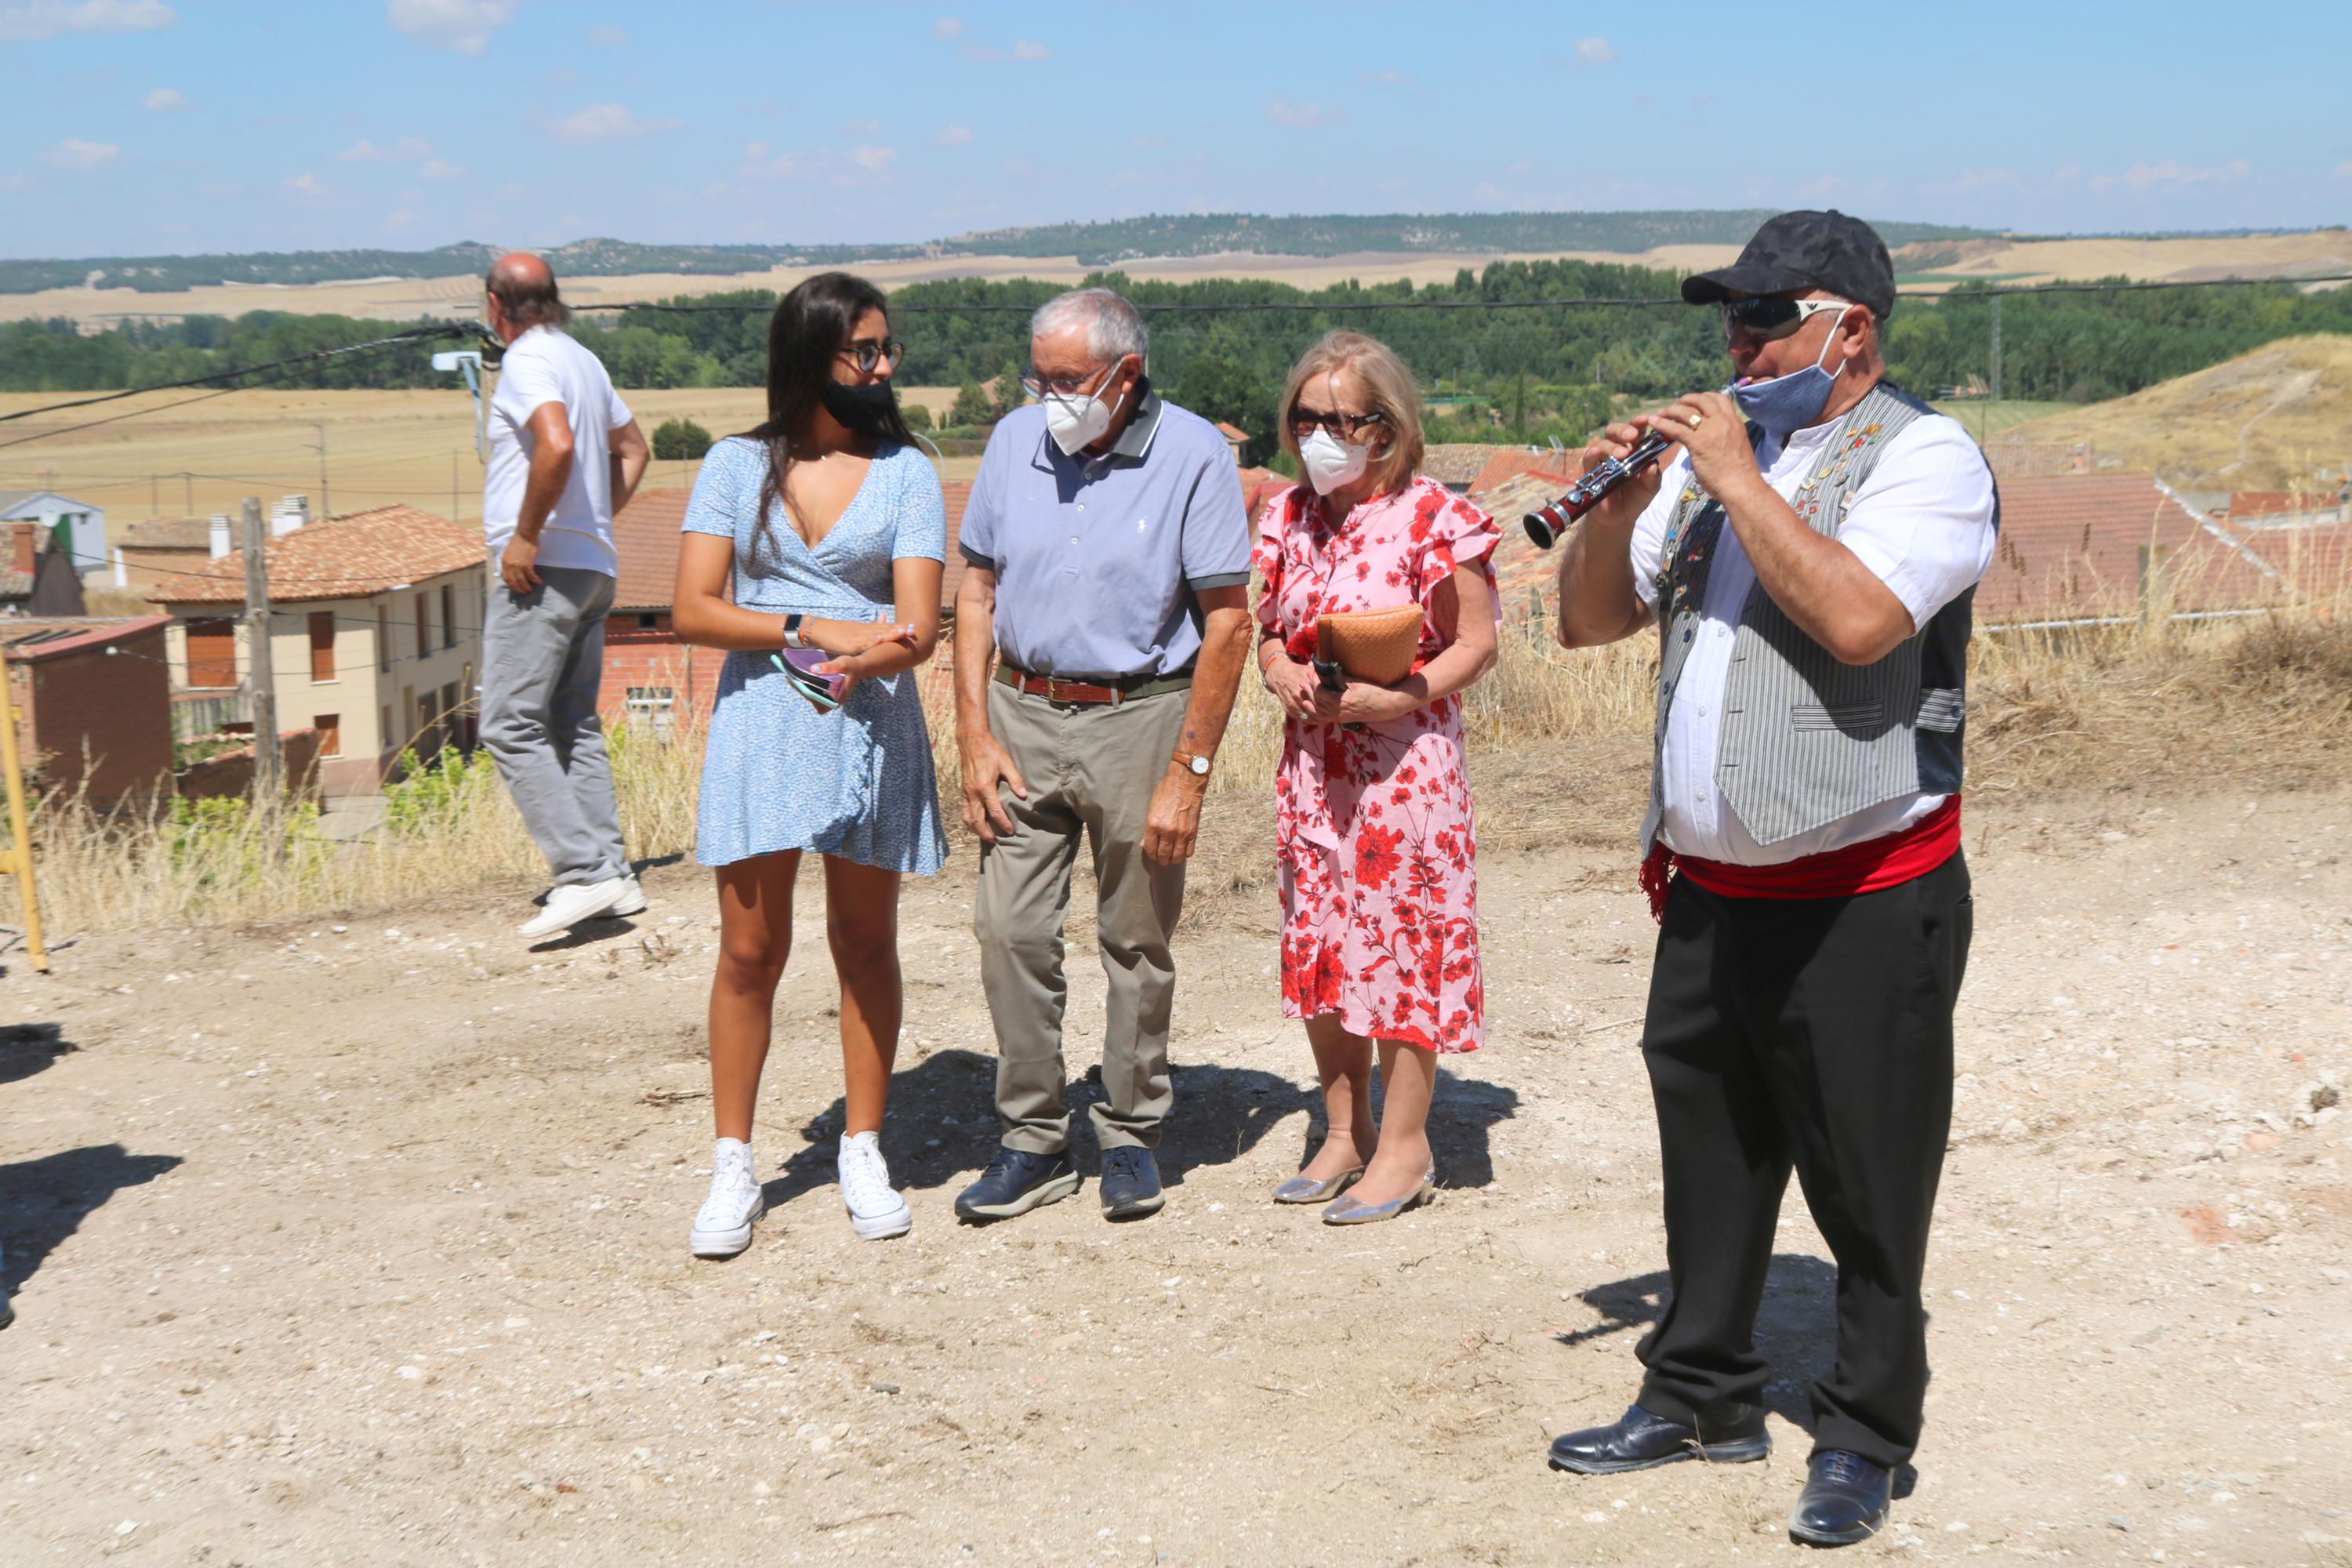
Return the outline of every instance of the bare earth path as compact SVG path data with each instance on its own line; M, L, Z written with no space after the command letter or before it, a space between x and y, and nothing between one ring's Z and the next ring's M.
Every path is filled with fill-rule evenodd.
M1549 1435L1622 1408L1662 1285L1654 1133L1637 1040L1651 928L1615 847L1490 852L1485 868L1491 1044L1441 1090L1442 1202L1394 1225L1334 1231L1263 1197L1299 1158L1307 1122L1304 1042L1276 1016L1264 895L1208 904L1182 942L1171 1204L1160 1218L1114 1230L1081 1198L984 1232L957 1227L949 1203L993 1143L985 1027L966 921L971 858L906 900L910 1026L886 1145L919 1216L904 1242L856 1243L830 1185L835 1087L828 973L813 948L788 975L759 1150L773 1210L741 1259L697 1264L683 1250L709 1143L698 1052L712 904L701 872L657 869L650 914L536 954L513 941L514 894L349 923L74 942L52 980L12 969L0 986L0 1215L20 1317L0 1338L0 1563L1512 1563L1793 1561L1781 1524L1803 1470L1803 1382L1825 1352L1829 1268L1792 1195L1766 1310L1779 1448L1769 1465L1582 1480L1546 1471ZM1858 1559L2352 1563L2352 1111L2313 1117L2313 1082L2352 1067L2352 871L2338 858L2352 797L2309 794L1971 809L1979 937L1962 1006L1958 1107L1931 1269L1935 1383L1916 1490ZM1075 964L1074 1040L1094 1037L1102 986L1090 960Z

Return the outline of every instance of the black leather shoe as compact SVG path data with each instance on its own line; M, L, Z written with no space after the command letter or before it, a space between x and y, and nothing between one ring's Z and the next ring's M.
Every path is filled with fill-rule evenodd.
M958 1195L953 1208L961 1218L980 1222L1013 1217L1071 1194L1078 1188L1079 1175L1066 1150L1049 1153L1038 1153L1001 1146L982 1177Z
M1887 1521L1891 1487L1891 1471L1850 1451L1827 1448L1812 1455L1809 1463L1809 1479L1790 1518L1790 1534L1801 1542L1817 1546L1834 1546L1857 1542L1877 1532Z
M1115 1221L1143 1217L1160 1211L1165 1201L1154 1155L1149 1148L1126 1144L1104 1149L1098 1193L1105 1217Z
M1716 1434L1702 1445L1696 1428L1659 1416L1636 1404L1615 1424L1572 1432L1555 1439L1549 1449L1550 1466L1581 1474L1601 1475L1643 1469L1681 1460L1697 1458L1717 1463L1751 1462L1768 1457L1771 1440L1763 1428L1759 1411L1751 1428Z

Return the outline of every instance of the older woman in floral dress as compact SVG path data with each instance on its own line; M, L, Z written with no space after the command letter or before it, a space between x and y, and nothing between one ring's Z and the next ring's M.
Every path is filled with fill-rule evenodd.
M1287 715L1276 789L1284 1016L1305 1019L1328 1115L1324 1143L1301 1172L1276 1190L1277 1203L1330 1202L1322 1218L1339 1224L1385 1219L1425 1199L1436 1178L1425 1126L1440 1055L1476 1049L1483 1037L1472 803L1465 769L1460 692L1493 667L1499 610L1490 558L1500 533L1490 517L1416 472L1423 445L1412 375L1389 348L1364 335L1337 331L1312 346L1291 374L1282 402L1283 444L1307 478L1267 503L1257 544L1261 674ZM1320 616L1412 604L1425 611L1412 673L1391 688L1351 679L1340 695L1321 689L1312 665ZM1369 1080L1376 1040L1384 1088L1382 1124L1373 1126Z

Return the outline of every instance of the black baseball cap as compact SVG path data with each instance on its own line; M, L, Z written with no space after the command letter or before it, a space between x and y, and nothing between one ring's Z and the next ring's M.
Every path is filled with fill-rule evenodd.
M1896 298L1894 270L1887 247L1869 224L1837 211L1800 210L1782 213L1763 223L1732 266L1685 278L1680 289L1685 301L1696 304L1717 303L1732 292L1759 296L1817 288L1868 307L1882 320L1891 314Z

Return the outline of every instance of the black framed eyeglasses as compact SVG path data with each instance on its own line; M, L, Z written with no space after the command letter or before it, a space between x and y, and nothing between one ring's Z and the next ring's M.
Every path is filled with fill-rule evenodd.
M1813 315L1823 310L1844 310L1853 308L1851 301L1837 299L1799 300L1782 296L1759 296L1720 302L1726 335L1739 334L1775 341L1791 334Z
M894 371L903 357L905 345L897 338L887 338L882 340L860 339L853 341L839 352L853 359L861 373L871 373L878 363L886 363Z
M1375 432L1386 425L1386 416L1378 410L1360 415L1316 410L1302 405L1294 405L1288 417L1289 429L1296 439L1304 440L1318 428L1327 429L1342 441L1353 441L1360 433Z

